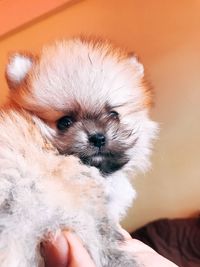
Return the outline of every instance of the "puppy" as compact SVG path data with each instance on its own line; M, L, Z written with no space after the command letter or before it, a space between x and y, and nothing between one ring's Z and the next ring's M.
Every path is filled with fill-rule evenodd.
M76 38L57 42L49 46L45 46L39 55L33 55L29 53L16 53L10 56L6 71L6 75L10 91L10 101L39 117L44 122L41 126L42 134L48 138L58 150L61 155L73 155L77 157L86 165L95 167L100 171L106 182L106 192L108 196L110 216L117 222L123 217L135 196L135 192L130 183L127 175L131 171L133 175L138 170L146 171L149 166L149 157L151 149L151 141L155 137L157 128L156 123L151 120L148 115L151 104L151 91L145 81L143 65L139 62L135 56L131 56L125 51L106 42L81 38Z
M39 244L43 238L47 239L49 232L57 234L58 229L68 229L74 231L80 238L90 254L97 267L134 267L138 266L134 259L134 255L124 252L120 248L120 243L123 243L123 237L120 233L114 219L110 216L108 195L106 191L106 179L99 172L97 168L83 165L77 157L60 155L57 150L48 140L41 131L42 121L26 112L13 106L0 109L0 267L33 267L44 266L39 250Z

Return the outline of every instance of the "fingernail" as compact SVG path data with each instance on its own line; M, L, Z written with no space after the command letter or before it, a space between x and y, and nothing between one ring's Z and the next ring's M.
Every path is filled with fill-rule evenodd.
M68 242L66 238L63 234L59 233L61 234L59 234L55 236L55 240L52 242L57 248L60 252L61 253L62 251L62 254L66 254L66 252L68 249Z
M69 249L68 242L64 235L60 233L55 234L57 235L49 235L47 239L42 242L41 241L40 248L41 256L44 258L45 266L51 267L60 266L58 267L65 266L66 266L68 261L68 257Z

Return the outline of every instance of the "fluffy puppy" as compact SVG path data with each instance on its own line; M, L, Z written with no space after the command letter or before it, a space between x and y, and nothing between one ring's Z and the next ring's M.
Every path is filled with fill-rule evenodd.
M151 142L155 135L157 127L148 115L151 104L151 92L148 85L145 81L143 65L139 62L135 56L130 56L126 51L115 47L107 42L88 40L81 38L59 41L49 46L45 46L39 55L32 55L28 53L16 53L10 56L6 71L6 76L10 90L10 98L13 102L40 117L46 123L41 126L42 133L49 138L62 155L76 155L85 165L97 167L106 180L110 206L110 214L116 221L120 220L132 202L135 193L128 179L128 171L134 173L138 170L145 171L149 166L149 156L151 148Z
M43 262L39 252L39 245L41 240L48 237L49 232L54 233L59 229L72 229L82 240L94 261L97 267L132 267L137 266L134 259L134 256L124 252L119 247L119 243L123 241L123 237L118 231L115 221L110 215L108 205L108 196L106 192L106 180L101 176L96 168L87 166L80 163L78 157L59 155L58 151L51 144L43 135L40 128L36 125L42 125L42 122L37 118L24 111L10 106L10 107L0 109L0 267L34 267L43 266Z

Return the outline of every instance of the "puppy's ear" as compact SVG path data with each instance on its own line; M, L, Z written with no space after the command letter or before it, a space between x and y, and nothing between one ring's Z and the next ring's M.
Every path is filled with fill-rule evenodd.
M129 55L129 60L130 64L134 67L135 70L137 75L142 78L144 75L144 68L142 63L140 63L138 57L132 52L130 52Z
M32 56L34 55L23 53L15 53L11 55L10 54L8 61L8 63L6 69L6 77L8 85L10 89L14 89L20 86L25 81L27 76L30 72L32 68L36 61L36 57Z

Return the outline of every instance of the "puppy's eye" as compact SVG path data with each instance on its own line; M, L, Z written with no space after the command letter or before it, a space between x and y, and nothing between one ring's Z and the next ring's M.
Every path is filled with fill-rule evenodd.
M113 110L109 112L109 117L110 117L114 119L119 119L119 113L116 111Z
M63 131L69 128L73 123L73 119L71 117L65 116L61 118L57 121L57 126L58 130Z

